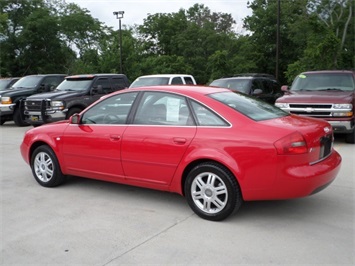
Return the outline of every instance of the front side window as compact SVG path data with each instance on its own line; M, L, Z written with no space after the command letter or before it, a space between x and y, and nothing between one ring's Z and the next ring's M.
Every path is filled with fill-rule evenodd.
M194 124L190 109L187 104L186 98L182 96L169 93L155 92L145 92L142 98L140 106L138 107L136 115L133 124L158 125L185 126Z
M113 90L112 90L110 82L108 78L99 78L94 82L93 87L93 88L97 88L101 87L102 89L102 93L105 94L113 92Z
M253 97L249 97L249 96L238 93L230 92L221 92L219 93L213 93L208 96L232 108L238 112L243 114L248 117L256 121L259 121L271 119L287 116L290 114L272 105L260 100Z
M110 97L102 101L95 105L82 115L81 123L84 124L125 124L129 113L136 97L138 93L133 91L132 93L128 93L120 94Z

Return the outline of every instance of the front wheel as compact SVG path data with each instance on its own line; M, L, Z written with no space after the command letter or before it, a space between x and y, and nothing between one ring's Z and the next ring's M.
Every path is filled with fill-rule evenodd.
M20 127L27 126L30 124L26 122L25 123L24 116L21 114L20 109L20 108L16 108L14 111L13 118L15 124Z
M346 135L345 140L347 143L355 144L355 127L353 131L353 132Z
M62 173L56 156L51 148L46 145L43 145L36 148L31 157L31 163L30 163L33 175L37 182L41 185L45 187L53 187L57 186L61 184L65 181L65 177Z
M186 180L184 189L188 204L197 215L204 219L214 221L219 221L225 219L234 212L238 210L242 203L242 198L239 186L236 179L230 171L221 165L214 163L201 163L192 169L188 175Z

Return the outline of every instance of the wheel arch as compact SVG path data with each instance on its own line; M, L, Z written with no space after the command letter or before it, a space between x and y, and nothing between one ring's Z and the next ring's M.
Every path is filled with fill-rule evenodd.
M207 158L200 158L202 159L197 159L193 161L190 162L184 169L181 176L181 181L180 185L181 193L184 197L185 196L184 185L185 187L186 180L189 173L193 168L202 163L210 163L218 165L223 168L224 168L231 173L230 174L234 176L238 186L239 186L241 192L242 200L243 198L243 192L241 184L240 186L240 181L234 172L226 165L216 160L211 159Z
M28 154L28 158L29 162L31 162L34 151L39 147L43 145L48 146L53 152L57 158L58 162L59 162L59 166L62 172L62 159L58 155L57 148L59 148L55 145L52 145L47 142L43 140L38 140L34 142L30 146Z

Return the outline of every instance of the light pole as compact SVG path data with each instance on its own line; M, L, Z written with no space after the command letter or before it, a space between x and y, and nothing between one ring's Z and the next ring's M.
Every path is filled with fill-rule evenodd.
M124 11L116 11L112 13L114 14L112 15L115 15L117 20L118 18L119 20L119 43L120 59L120 71L121 75L123 73L122 66L122 39L121 22L122 17L123 19Z

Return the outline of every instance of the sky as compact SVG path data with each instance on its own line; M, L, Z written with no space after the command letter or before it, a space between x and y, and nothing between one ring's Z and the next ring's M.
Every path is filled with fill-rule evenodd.
M242 23L242 19L252 13L247 7L248 0L170 0L110 0L66 0L67 3L74 2L82 8L86 8L90 12L91 16L97 19L101 22L105 23L106 26L112 27L117 30L119 26L119 21L113 13L115 11L124 11L124 16L121 20L122 25L128 25L132 26L136 24L141 25L143 24L143 19L147 17L148 14L165 13L173 13L178 12L180 8L187 10L195 4L203 4L211 10L211 12L218 12L231 14L233 18L237 23L236 28L237 31L241 31Z

